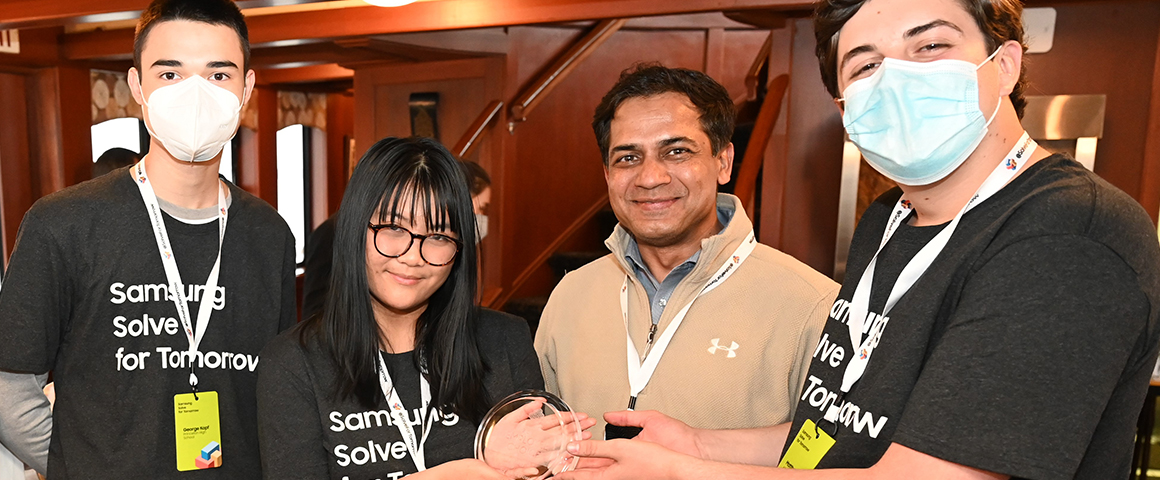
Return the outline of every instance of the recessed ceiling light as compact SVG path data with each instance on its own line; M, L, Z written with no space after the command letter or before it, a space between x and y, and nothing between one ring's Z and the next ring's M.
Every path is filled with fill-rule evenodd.
M396 7L406 5L414 2L416 0L363 0L367 3L375 6L384 7Z

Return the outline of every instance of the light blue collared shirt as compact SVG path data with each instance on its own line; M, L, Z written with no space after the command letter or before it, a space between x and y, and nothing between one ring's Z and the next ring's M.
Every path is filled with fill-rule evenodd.
M633 266L634 273L644 288L650 302L650 310L653 324L657 325L669 299L680 282L693 270L700 258L701 250L697 251L688 259L672 269L663 281L658 281L644 263L637 241L630 236L625 255L625 259ZM718 221L723 225L722 231L727 228L736 211L719 205L717 209Z

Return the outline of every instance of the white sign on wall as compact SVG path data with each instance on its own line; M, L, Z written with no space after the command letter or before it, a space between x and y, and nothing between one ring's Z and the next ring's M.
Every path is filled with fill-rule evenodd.
M19 30L14 29L10 30L0 30L0 53L20 54L20 47L18 31Z
M1057 14L1055 8L1025 8L1023 12L1023 20L1026 40L1029 54L1049 52L1052 48Z

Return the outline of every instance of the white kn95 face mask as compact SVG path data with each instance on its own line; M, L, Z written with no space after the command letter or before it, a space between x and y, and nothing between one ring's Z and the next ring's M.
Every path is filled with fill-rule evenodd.
M145 101L146 126L150 134L159 140L173 157L181 161L194 162L204 162L212 159L220 153L224 146L236 133L240 117L241 102L235 94L211 83L203 77L195 75L178 83L157 88Z

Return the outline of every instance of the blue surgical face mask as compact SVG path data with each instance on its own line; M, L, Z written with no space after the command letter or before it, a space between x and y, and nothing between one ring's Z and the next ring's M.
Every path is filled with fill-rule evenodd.
M990 118L984 118L979 106L979 88L977 70L997 55L997 51L977 66L962 60L940 60L928 62L915 62L886 58L871 76L854 82L845 89L843 123L850 138L871 166L888 178L905 185L927 185L943 179L960 166L981 143L1002 102L1001 98Z

